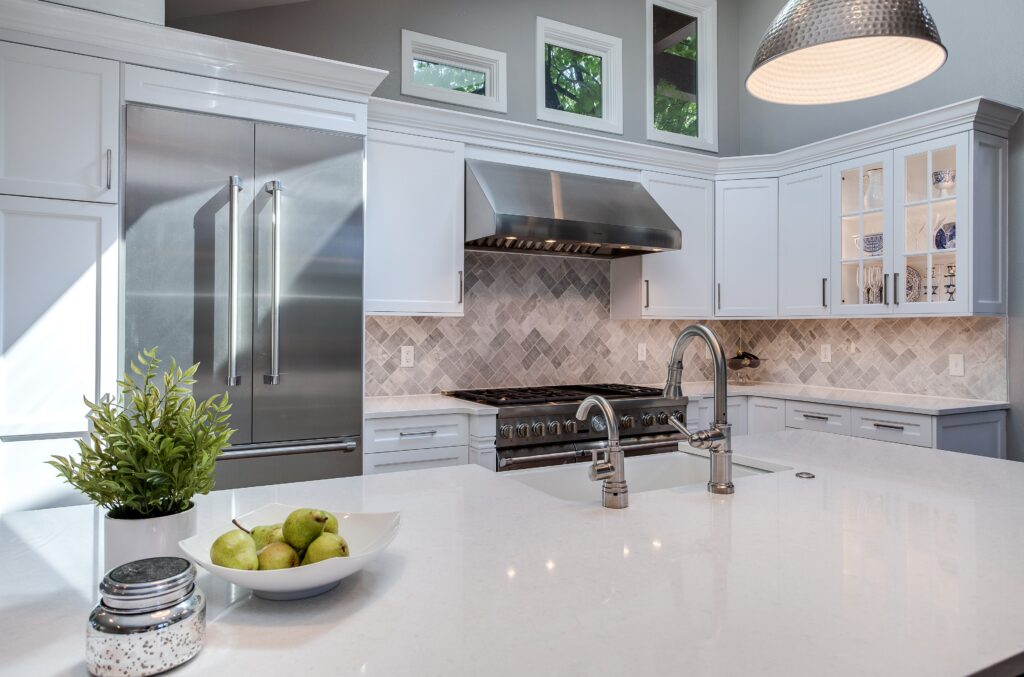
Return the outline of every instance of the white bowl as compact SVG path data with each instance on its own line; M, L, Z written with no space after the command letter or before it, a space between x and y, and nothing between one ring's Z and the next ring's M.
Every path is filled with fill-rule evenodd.
M234 527L230 522L179 542L181 548L188 557L208 571L234 584L252 589L256 595L267 599L280 600L300 599L324 593L335 587L344 578L360 570L387 548L396 536L400 525L400 513L340 513L335 513L339 524L339 533L349 545L350 557L339 557L289 569L258 571L239 570L215 565L210 558L210 547L217 538ZM236 518L237 522L249 529L256 526L280 523L297 507L275 503L267 505Z

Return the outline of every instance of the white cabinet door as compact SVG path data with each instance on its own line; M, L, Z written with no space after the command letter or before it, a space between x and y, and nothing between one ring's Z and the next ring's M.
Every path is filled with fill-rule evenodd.
M117 206L44 199L0 196L0 405L0 436L40 435L86 431L84 397L95 399L99 391L110 391L113 385L108 379L117 373Z
M0 41L0 193L17 195L115 203L118 199L119 123L119 66L113 61Z
M740 436L748 434L748 398L745 396L728 397L727 406L727 415L728 421L731 425L731 432L732 436Z
M751 179L716 182L715 239L716 315L722 317L775 317L778 311L778 227L778 179Z
M801 317L829 315L827 289L830 272L829 226L830 220L830 172L827 166L784 176L779 179L779 315L785 317Z
M367 139L367 190L365 248L365 313L372 314L417 315L463 315L464 213L464 145L459 143L411 135L371 130Z
M747 406L748 434L754 434L783 431L786 427L785 400L760 397L749 397Z
M682 249L615 260L611 264L611 295L610 314L613 319L691 319L713 317L714 185L711 181L645 171L642 176L642 183L679 228L682 234Z

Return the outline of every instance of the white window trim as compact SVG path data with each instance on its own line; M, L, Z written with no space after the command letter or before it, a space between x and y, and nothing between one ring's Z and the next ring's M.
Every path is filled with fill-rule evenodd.
M504 113L507 113L507 69L505 53L402 29L402 42L401 93L404 95ZM420 59L451 66L484 72L485 76L485 95L450 90L414 82L413 59Z
M537 119L545 121L619 134L623 132L623 112L622 42L620 38L539 17L536 26L536 101ZM545 104L545 44L550 44L598 56L602 58L602 118L594 117L547 108Z
M646 72L646 117L647 139L660 142L717 152L718 148L717 121L717 0L646 0L646 31L645 50ZM657 129L654 124L653 21L654 5L693 16L697 18L698 64L698 136L693 137Z

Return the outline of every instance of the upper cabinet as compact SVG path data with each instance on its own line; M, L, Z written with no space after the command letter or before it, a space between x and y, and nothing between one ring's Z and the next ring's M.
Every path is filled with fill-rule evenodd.
M459 316L463 314L464 228L464 147L462 143L371 129L367 139L367 201L366 206L364 304L366 314L423 315Z
M714 185L712 181L652 172L643 172L642 183L682 232L682 249L613 260L610 268L611 284L610 313L612 319L693 319L713 317Z
M727 180L716 182L715 267L715 314L719 317L775 317L778 311L778 179Z
M828 167L809 170L783 176L779 180L779 315L783 317L810 317L829 315L828 289L830 274L830 190L830 172Z
M119 125L119 64L114 61L0 41L0 194L113 203L118 201Z

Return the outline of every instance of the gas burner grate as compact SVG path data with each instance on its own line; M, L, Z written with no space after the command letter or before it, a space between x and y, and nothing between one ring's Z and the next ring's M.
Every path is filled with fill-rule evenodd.
M510 406L578 402L593 394L601 395L609 399L618 399L634 397L660 397L662 390L655 388L617 384L586 384L581 385L463 390L445 392L446 395L493 406Z

